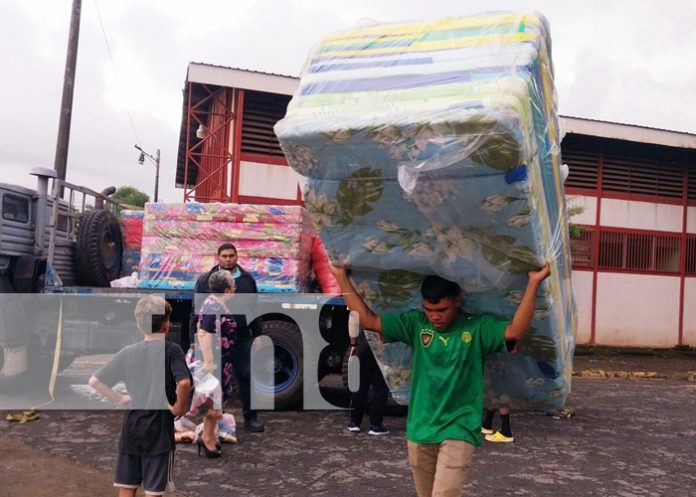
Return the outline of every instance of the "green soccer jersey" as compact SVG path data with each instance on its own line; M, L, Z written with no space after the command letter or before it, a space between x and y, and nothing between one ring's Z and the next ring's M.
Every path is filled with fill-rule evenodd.
M407 439L412 442L426 444L437 444L449 439L466 441L475 446L481 445L481 417L483 406L483 376L485 360L490 354L506 351L504 332L508 322L486 315L473 315L463 314L448 330L440 332L435 329L422 311L411 311L402 314L386 313L381 315L382 331L385 342L402 341L413 348L413 358L410 399L407 423Z

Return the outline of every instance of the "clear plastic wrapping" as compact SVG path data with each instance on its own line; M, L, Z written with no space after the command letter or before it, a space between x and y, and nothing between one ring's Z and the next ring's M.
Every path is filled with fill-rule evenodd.
M239 255L239 265L252 274L256 281L260 292L276 293L281 292L300 292L306 289L310 266L310 256L311 246L315 233L303 207L295 206L255 205L211 203L206 204L198 203L175 204L152 203L146 204L139 276L139 288L147 288L192 290L199 275L208 271L217 264L217 248L224 242L234 243Z
M332 261L350 264L357 287L377 311L404 311L420 305L419 286L423 274L435 273L460 283L466 294L466 310L510 319L526 284L528 271L549 260L553 273L540 290L533 328L515 355L492 359L486 378L490 404L561 406L570 391L575 313L570 280L570 251L560 158L559 134L548 23L537 13L492 13L467 18L371 26L337 33L322 40L310 55L285 118L274 128L291 166L306 178L305 203ZM400 402L408 398L408 360L401 350L372 343L393 392Z

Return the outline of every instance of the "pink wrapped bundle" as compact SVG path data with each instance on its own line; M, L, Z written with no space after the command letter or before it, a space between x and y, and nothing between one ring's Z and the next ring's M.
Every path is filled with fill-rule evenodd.
M307 262L296 259L273 257L269 258L261 257L250 257L244 259L243 263L240 262L244 269L252 273L269 276L283 276L291 278L301 274L306 275L308 271Z
M216 255L217 249L221 244L230 242L234 244L240 255L240 265L246 257L279 257L300 258L300 245L299 240L292 242L286 242L245 240L197 239L190 238L176 239L168 239L161 236L156 238L147 234L143 238L142 257L149 253L180 253L187 256L196 255Z
M260 291L276 292L301 291L305 288L310 267L309 258L314 229L303 207L227 204L147 204L142 239L142 252L139 270L140 288L192 289L198 276L206 272L217 263L217 248L225 242L233 243L239 251L239 264L252 274L257 281Z
M199 203L180 203L174 204L148 203L145 209L147 219L158 219L184 221L234 222L251 223L301 224L305 216L303 207L297 206L256 205L246 204L214 203L203 204Z
M233 242L240 240L253 240L289 242L297 240L297 224L289 224L220 222L182 221L147 219L147 233L152 236L160 237L227 240Z

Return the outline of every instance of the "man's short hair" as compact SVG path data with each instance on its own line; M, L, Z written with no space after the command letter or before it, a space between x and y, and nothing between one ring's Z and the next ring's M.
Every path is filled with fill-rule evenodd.
M437 275L428 275L423 280L421 286L421 295L423 299L433 303L437 303L444 298L451 298L453 299L461 295L461 287L455 282L447 280Z
M212 293L223 293L229 288L235 289L236 287L235 281L230 271L226 270L220 270L211 274L208 280L208 285Z
M236 246L231 243L227 242L222 244L218 247L217 254L219 256L223 250L234 250L236 254L237 252Z
M146 335L153 333L159 333L163 332L165 323L169 322L172 310L171 305L165 300L158 296L151 295L142 298L138 301L134 312L137 325L141 332Z

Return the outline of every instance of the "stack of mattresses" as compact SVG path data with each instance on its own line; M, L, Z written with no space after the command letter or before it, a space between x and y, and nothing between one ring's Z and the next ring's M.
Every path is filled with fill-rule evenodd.
M194 288L197 277L217 264L217 247L226 242L231 242L237 248L239 265L252 274L256 280L259 292L300 292L305 290L310 266L310 250L314 232L304 208L299 206L249 205L212 203L179 203L175 204L151 203L146 205L139 282L139 288L174 289L190 290Z
M570 391L575 314L570 281L570 252L560 164L560 148L547 20L537 14L495 13L473 17L429 22L379 25L338 33L324 39L310 56L285 117L275 129L291 167L308 178L305 201L332 261L350 263L358 289L377 311L402 311L420 306L419 286L422 274L435 273L459 283L467 294L465 310L511 318L527 281L527 271L550 259L553 273L540 290L533 330L510 357L494 357L487 369L487 390L494 403L510 402L514 405L561 406ZM398 345L373 347L396 399L407 400L410 381L408 351Z
M122 275L130 275L134 272L138 272L139 268L140 256L143 232L143 225L144 211L140 210L123 210L121 213L121 221L123 245L122 260Z

